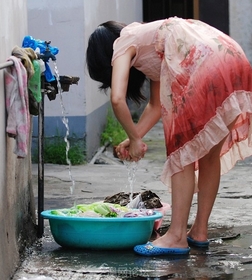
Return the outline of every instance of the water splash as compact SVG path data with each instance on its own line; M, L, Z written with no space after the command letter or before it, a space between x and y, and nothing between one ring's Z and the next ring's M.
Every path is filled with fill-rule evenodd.
M127 167L128 173L128 178L130 193L130 202L132 202L133 198L134 185L136 178L136 173L138 165L138 162L132 161L134 162L126 161L127 160L123 161L125 166Z
M60 97L60 102L62 114L62 121L66 128L66 133L64 139L64 140L66 144L66 161L68 165L69 175L69 177L72 183L72 186L70 186L70 190L71 194L73 194L75 187L75 182L72 175L71 167L72 165L70 160L68 156L70 145L68 138L70 129L69 128L68 122L68 118L66 118L66 110L63 101L62 92L63 92L62 90L58 68L56 62L57 61L53 61L54 65L54 69L55 75L57 81L58 93Z

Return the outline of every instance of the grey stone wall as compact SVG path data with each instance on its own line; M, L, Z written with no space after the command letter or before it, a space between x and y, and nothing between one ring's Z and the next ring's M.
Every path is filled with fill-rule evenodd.
M3 70L0 70L0 279L5 280L10 279L20 262L20 257L25 246L32 242L36 237L35 224L35 215L31 181L31 169L30 152L25 159L18 159L13 152L15 143L15 139L8 137L6 133L6 115L5 100L4 77ZM0 40L1 46L0 59L0 63L4 63L9 57L14 46L21 46L23 37L26 35L27 27L27 11L26 0L21 1L17 0L10 1L8 0L1 0L0 17Z

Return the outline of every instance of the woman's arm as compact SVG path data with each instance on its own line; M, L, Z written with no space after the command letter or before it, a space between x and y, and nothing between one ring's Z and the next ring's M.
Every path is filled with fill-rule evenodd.
M142 137L160 120L161 116L160 92L160 82L158 81L151 81L150 84L150 99L139 120L136 126L139 134Z
M142 138L157 122L161 116L161 109L159 91L159 82L155 82L151 81L150 89L151 93L150 95L150 99L144 111L137 124L133 122L128 106L126 102L126 95L128 83L130 66L131 61L135 54L135 49L136 48L132 47L127 50L125 54L119 57L114 61L112 77L111 96L111 101L114 112L118 120L121 124L125 130L130 140L125 141L119 145L117 151L127 156L129 154L130 157L134 159L138 159L144 156L145 151L147 150L147 146L142 142ZM128 149L128 153L125 153L126 148Z
M111 102L115 115L128 135L130 146L129 145L126 159L137 160L143 156L145 152L146 145L142 142L140 133L139 134L136 126L132 119L130 111L126 102L126 96L128 84L131 61L135 55L136 51L134 47L130 47L125 53L114 60L113 67L111 89Z
M137 131L134 123L131 116L128 106L126 102L126 96L128 84L129 77L130 65L131 61L135 54L135 47L130 47L124 54L116 58L113 64L112 78L111 89L111 102L115 115L125 130L130 140L136 140L140 138Z
M151 81L150 86L150 99L141 116L136 126L138 133L141 138L158 122L161 116L160 94L159 92L160 88L160 82L157 82ZM125 140L119 144L116 150L119 154L117 155L119 156L123 159L127 158L128 153L128 149L130 145L130 141L131 140L127 139ZM145 151L147 151L147 146L145 143Z

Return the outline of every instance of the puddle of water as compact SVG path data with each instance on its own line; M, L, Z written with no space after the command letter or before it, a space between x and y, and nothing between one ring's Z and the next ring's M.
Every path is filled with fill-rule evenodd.
M251 255L252 253L252 236L250 235L242 235L244 236L240 236L237 240L236 238L233 242L233 245L238 247L245 248L250 248L251 250Z

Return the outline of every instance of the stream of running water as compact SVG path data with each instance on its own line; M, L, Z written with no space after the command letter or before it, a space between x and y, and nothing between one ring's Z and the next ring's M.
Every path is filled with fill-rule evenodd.
M66 144L66 161L68 165L69 175L70 181L71 179L72 184L70 187L71 196L73 194L75 187L75 182L72 175L71 164L71 162L68 155L70 147L70 144L68 138L70 130L69 127L68 122L68 118L66 118L66 110L63 102L62 89L60 81L60 77L56 61L53 61L54 65L54 69L55 75L57 81L58 93L60 98L60 102L62 114L62 121L65 126L66 130L66 134L65 135L64 140Z
M132 161L134 162L126 161L125 159L124 164L126 166L128 173L129 190L130 196L130 202L132 202L133 198L134 188L134 184L136 180L136 173L138 165L138 162Z
M55 75L57 81L58 93L60 98L60 102L62 115L62 121L65 126L66 130L66 134L65 135L64 140L66 144L66 161L68 165L69 175L70 181L71 179L72 185L70 186L70 190L71 194L73 194L75 187L75 182L72 173L71 167L72 165L68 155L70 147L70 144L68 138L70 131L68 123L68 119L66 116L66 110L63 102L62 89L60 81L60 77L56 61L53 61L54 65L54 69ZM124 164L127 168L128 174L128 178L130 197L130 203L133 199L134 185L136 178L136 173L138 165L138 164L139 163L135 162L124 161Z

